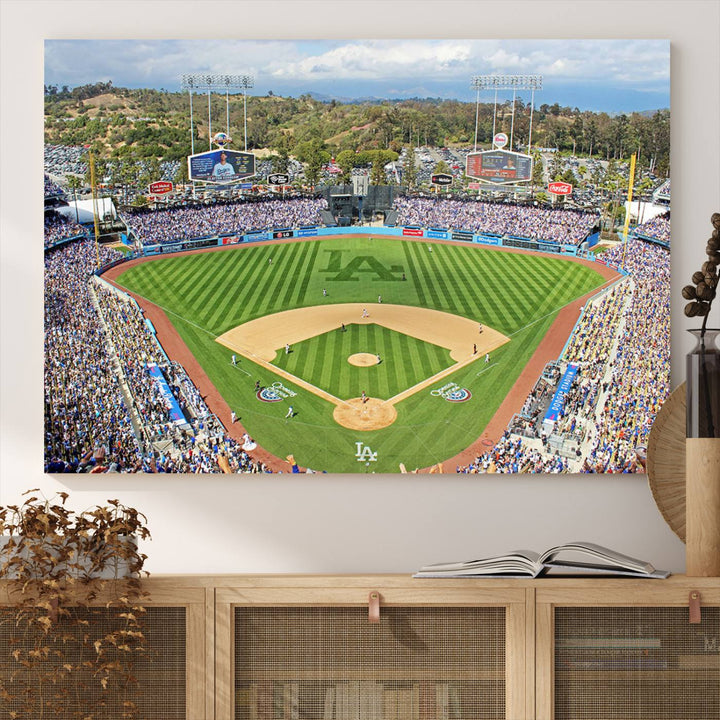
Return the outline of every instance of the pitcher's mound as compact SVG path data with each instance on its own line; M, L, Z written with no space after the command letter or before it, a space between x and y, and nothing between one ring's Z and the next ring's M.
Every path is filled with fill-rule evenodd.
M381 429L391 425L397 417L397 411L393 405L379 399L368 398L364 404L361 398L353 398L335 407L333 414L334 420L339 424L350 429L365 431Z
M369 353L357 353L348 357L348 362L352 365L362 367L366 367L378 364L377 356Z

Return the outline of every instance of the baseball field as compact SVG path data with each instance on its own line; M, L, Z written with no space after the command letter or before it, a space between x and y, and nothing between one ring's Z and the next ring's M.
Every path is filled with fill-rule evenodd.
M562 308L604 284L606 279L592 267L567 259L466 245L386 238L369 235L347 235L320 239L238 246L230 249L152 259L134 265L117 276L115 283L161 308L203 372L241 424L260 446L281 459L292 454L300 465L327 472L398 472L401 464L410 469L441 463L471 445L487 426Z

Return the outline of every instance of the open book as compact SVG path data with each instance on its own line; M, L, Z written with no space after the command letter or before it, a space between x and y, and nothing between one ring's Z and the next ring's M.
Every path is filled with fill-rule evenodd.
M457 563L441 563L423 567L413 577L419 578L442 577L534 577L550 575L612 575L651 578L667 578L670 572L655 569L650 563L636 559L591 542L577 541L552 548L541 554L527 550L517 550L501 556Z

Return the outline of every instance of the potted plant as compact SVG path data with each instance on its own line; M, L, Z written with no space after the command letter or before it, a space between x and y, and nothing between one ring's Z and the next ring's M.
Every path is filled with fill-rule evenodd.
M66 507L67 493L61 493L49 501L30 492L25 493L24 503L0 508L0 646L5 657L0 657L0 709L12 720L39 720L58 717L84 720L139 719L137 700L138 687L132 668L145 651L142 619L145 594L140 585L146 556L138 552L137 540L150 538L144 515L111 499L108 504L77 513Z

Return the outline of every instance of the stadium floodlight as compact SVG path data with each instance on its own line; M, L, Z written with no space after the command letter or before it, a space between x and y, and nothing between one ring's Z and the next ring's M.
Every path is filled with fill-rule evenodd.
M226 96L226 116L227 132L230 136L229 125L229 93L231 89L239 89L243 90L244 112L244 141L245 151L247 151L247 106L246 102L247 90L254 87L254 76L247 74L224 74L202 73L188 73L181 76L183 90L189 90L191 99L191 133L192 131L192 91L208 91L208 113L209 137L212 138L210 110L210 96L213 91L225 90Z
M479 90L542 90L542 75L479 75L471 77L471 88Z
M182 83L182 89L192 89L200 91L213 90L220 88L233 89L249 88L253 86L253 77L248 75L226 74L198 73L190 73L181 75Z
M530 150L532 131L532 122L534 106L534 92L542 89L543 75L527 74L529 75L501 74L499 75L477 75L471 77L471 88L476 90L476 115L475 138L475 150L477 150L477 140L479 113L479 104L480 90L495 90L495 98L493 116L493 138L495 134L495 129L497 105L497 91L502 90L513 90L510 145L512 149L512 136L514 125L515 97L517 90L531 90L531 106L530 125L528 141L528 154Z

